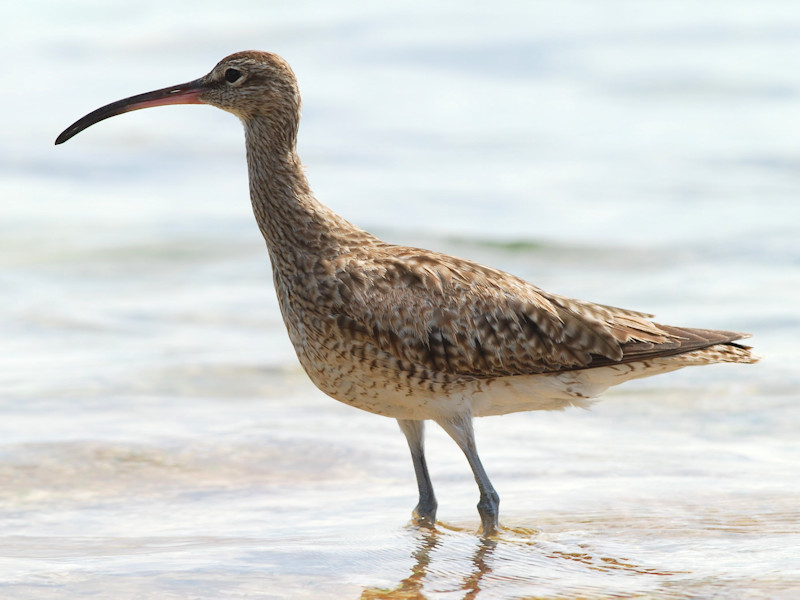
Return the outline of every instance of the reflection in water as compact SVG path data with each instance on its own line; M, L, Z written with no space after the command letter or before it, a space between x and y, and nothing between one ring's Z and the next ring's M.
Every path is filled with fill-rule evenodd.
M412 556L414 560L411 574L401 582L395 589L387 590L376 588L366 588L361 595L361 600L378 600L382 599L393 600L398 600L420 598L426 598L422 593L423 582L427 574L427 569L431 559L430 554L437 547L439 534L435 529L425 527L419 529L419 538Z
M479 542L478 546L472 560L473 568L472 572L464 581L462 589L466 591L465 599L475 599L481 590L480 584L483 577L493 571L487 563L487 559L491 557L498 543L493 539L482 538Z
M435 529L429 528L419 528L416 546L412 556L414 562L409 576L400 582L396 588L390 590L375 588L366 588L361 595L361 600L402 600L425 599L425 595L422 591L428 574L432 553L436 548L440 547L445 539L444 535ZM488 563L497 544L496 539L478 538L476 548L471 560L470 568L461 579L461 583L457 589L465 592L463 599L468 600L477 598L481 590L481 582L484 576L492 572L491 568Z
M513 581L515 586L525 581L537 598L572 598L568 590L575 585L578 598L614 598L621 597L611 590L578 583L587 571L616 574L628 581L630 577L643 576L657 587L664 577L681 575L680 572L651 568L636 564L628 558L603 556L582 543L578 548L564 547L538 538L538 532L532 529L501 527L500 536L493 538L481 538L463 530L438 523L442 530L425 528L417 529L411 574L392 589L372 587L364 590L360 596L361 600L427 600L426 589L429 594L464 592L461 596L452 596L467 600L505 597L503 587ZM458 547L466 541L471 548L469 564L465 565L457 561ZM635 592L619 590L624 598L646 597Z

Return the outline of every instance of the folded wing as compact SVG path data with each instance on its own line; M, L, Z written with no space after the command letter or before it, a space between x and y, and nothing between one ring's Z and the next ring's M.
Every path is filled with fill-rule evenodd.
M652 323L648 314L571 299L546 292L514 276L473 262L419 249L387 245L371 255L369 262L342 257L337 263L327 291L335 298L334 311L340 328L402 361L423 368L449 374L485 378L514 375L526 375L597 367L683 353L717 344L724 344L746 336L740 333L671 327Z

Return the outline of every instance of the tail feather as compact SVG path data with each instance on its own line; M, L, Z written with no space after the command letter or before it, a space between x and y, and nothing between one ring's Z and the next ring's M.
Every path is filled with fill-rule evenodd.
M731 342L718 344L697 350L674 356L674 360L686 362L686 366L718 363L722 362L752 364L758 362L761 357L751 352L751 347Z
M650 362L655 359L685 357L676 363L684 362L684 366L691 364L709 364L717 362L754 363L761 358L750 353L751 347L736 343L739 340L751 337L748 333L668 326L655 323L653 324L663 335L663 341L655 341L655 338L643 339L634 337L621 345L623 356L621 360L610 359L604 356L594 355L591 362L583 369L590 369L619 364L628 364L642 362Z

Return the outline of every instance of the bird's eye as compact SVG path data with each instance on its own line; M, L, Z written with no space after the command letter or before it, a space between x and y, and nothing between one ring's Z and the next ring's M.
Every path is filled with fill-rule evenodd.
M231 83L235 82L241 78L242 74L238 69L232 68L228 68L225 72L224 76L227 82Z

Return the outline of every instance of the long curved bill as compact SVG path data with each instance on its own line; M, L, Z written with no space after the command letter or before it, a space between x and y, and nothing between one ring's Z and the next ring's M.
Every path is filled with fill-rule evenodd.
M55 140L56 145L63 143L88 127L105 119L128 112L151 107L174 104L201 104L200 96L206 89L203 79L198 79L190 82L137 95L114 102L100 108L86 115L65 129Z

